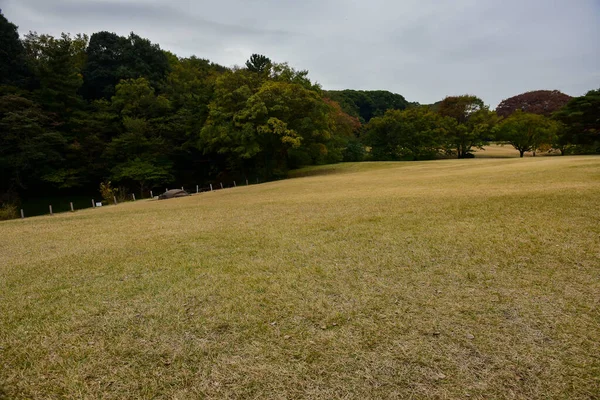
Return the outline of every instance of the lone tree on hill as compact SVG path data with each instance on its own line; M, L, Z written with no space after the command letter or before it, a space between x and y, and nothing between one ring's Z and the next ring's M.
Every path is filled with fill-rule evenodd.
M263 55L257 54L252 54L248 61L245 62L246 67L249 71L254 72L261 73L269 71L272 65L271 60L267 57Z
M554 112L558 111L570 101L572 97L557 90L538 90L536 91L531 91L514 96L504 100L500 103L496 109L496 113L501 117L508 117L516 111L520 110L526 113L533 114L543 115L547 117L551 116Z

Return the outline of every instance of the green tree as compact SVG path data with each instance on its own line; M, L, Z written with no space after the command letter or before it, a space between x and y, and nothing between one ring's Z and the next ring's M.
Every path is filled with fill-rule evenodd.
M371 148L372 157L377 160L410 160L429 159L435 157L442 145L446 134L453 121L449 118L440 116L426 107L419 107L406 110L389 110L384 116L373 118L366 127L366 133L363 139L365 144Z
M358 117L361 123L368 123L373 117L382 116L390 109L401 110L407 109L410 105L403 96L387 91L366 91L345 90L341 91L329 91L325 92L326 96L339 103L343 110L351 116Z
M304 163L316 163L328 154L328 150L326 144L332 136L328 128L328 115L329 109L319 94L298 84L281 82L265 82L257 93L248 99L247 105L235 118L236 122L242 126L244 130L253 132L256 146L260 153L260 158L264 163L266 177L282 175L288 168L298 166ZM296 150L294 165L290 165L290 153L291 149Z
M27 75L27 66L25 60L25 51L22 43L19 37L17 26L7 20L0 10L0 85L25 86L25 82Z
M321 96L319 88L308 80L304 71L296 71L285 65L275 64L273 68L275 72L269 77L244 70L237 70L225 74L217 79L214 98L209 107L209 116L200 136L199 146L207 153L215 153L225 158L227 168L239 171L244 174L250 169L260 169L265 177L280 176L289 168L307 163L315 163L327 157L331 138L329 114L330 109Z
M73 38L63 33L59 39L49 36L30 32L25 38L24 45L30 70L31 70L39 85L34 94L39 102L45 109L58 115L62 123L67 123L72 112L83 107L82 98L77 94L83 83L81 72L85 61L85 49L88 39L86 35L78 35Z
M37 104L30 100L17 95L5 95L0 97L0 170L2 171L0 188L3 192L30 189L45 183L54 183L61 170L64 157L66 141L61 134L51 129L52 121L47 115Z
M303 87L303 88L321 93L321 86L317 83L313 83L308 77L308 70L297 70L291 67L286 63L277 63L272 66L272 70L270 78L275 81L296 84Z
M112 111L117 115L120 122L120 133L112 139L105 152L104 156L111 169L111 178L115 181L125 183L136 183L143 192L148 183L160 183L172 179L171 173L172 165L170 158L172 147L165 137L164 133L168 125L168 117L170 110L170 102L164 96L156 95L148 80L144 78L123 80L116 88L116 93L111 100Z
M480 98L470 95L446 97L438 106L438 113L444 117L448 117L454 120L454 124L447 137L447 150L456 152L457 158L462 158L469 157L473 148L482 148L486 142L486 138L490 137L494 125L497 119L494 113L489 111L489 109Z
M85 62L85 48L87 44L87 36L83 35L72 36L63 33L60 38L30 32L24 39L24 45L27 57L27 61L36 83L32 96L48 114L52 118L54 136L60 134L64 143L64 147L61 152L61 165L50 174L46 174L44 180L51 182L55 188L64 188L81 187L87 180L88 172L80 164L80 155L81 147L77 137L81 136L75 130L75 123L76 115L85 109L85 103L78 93L82 84L82 78L81 71Z
M146 78L155 89L160 86L166 77L169 70L169 58L160 48L157 44L153 44L148 40L132 33L127 37L121 37L114 33L104 31L92 34L87 49L87 61L83 72L84 84L82 91L86 99L98 99L102 98L109 99L115 94L116 86L120 80L127 79Z
M71 173L78 177L79 184L90 189L94 188L98 182L106 178L109 172L109 167L103 156L107 146L115 136L121 132L121 117L111 108L111 103L105 100L96 100L83 109L76 111L69 120L72 128L71 139L69 150L66 155L70 168Z
M557 123L542 115L525 113L517 109L510 117L503 120L496 128L497 138L507 142L520 152L520 157L523 157L525 152L531 151L535 151L543 144L550 144L554 142L559 127Z
M212 63L208 60L191 57L192 58L177 59L177 61L171 63L171 71L168 76L164 91L165 96L169 99L174 109L180 110L186 120L186 124L189 124L188 129L198 132L203 125L208 115L208 106L213 96L215 83L217 78L221 72L220 67Z
M238 115L245 109L249 98L257 92L265 80L260 74L256 74L244 69L236 69L220 75L216 81L213 99L209 105L209 115L199 135L198 146L218 170L228 169L233 170L238 170L246 176L247 168L253 168L253 163L248 162L260 151L255 139L255 131L252 125L247 125L237 119Z
M80 186L86 181L87 172L81 164L82 158L78 155L81 150L81 144L74 124L75 116L83 112L86 105L78 94L82 81L81 70L85 62L85 49L88 38L84 35L71 36L63 33L60 38L30 32L23 41L23 49L24 59L31 74L28 85L32 92L21 92L22 96L32 99L35 103L17 112L20 116L36 114L36 121L44 121L40 124L33 124L44 132L43 134L53 145L45 148L49 151L48 157L43 157L46 161L43 166L38 165L38 171L45 171L39 176L35 173L31 174L38 184L50 184L55 188L68 188ZM16 104L24 105L23 101ZM18 127L20 122L14 122ZM24 136L23 141L27 142Z
M581 147L583 151L587 148L594 152L600 152L600 89L588 91L585 96L575 98L570 101L560 110L553 117L564 124L559 136L559 143L575 145Z
M208 106L213 97L217 78L228 69L207 60L194 57L180 59L171 57L171 70L163 89L165 97L171 102L172 112L170 120L170 127L172 150L172 159L174 163L174 174L184 182L198 182L206 179L209 171L205 156L198 147L198 137L208 117L209 111Z
M362 126L358 118L351 116L344 112L338 103L328 98L324 98L325 103L329 106L329 129L332 139L328 145L328 155L324 160L329 163L343 161L361 161L364 157L365 151L364 147L358 138Z
M170 172L169 164L160 164L147 160L143 160L138 157L132 160L129 160L116 166L113 170L113 178L118 181L131 181L136 182L139 186L140 192L140 196L143 197L146 190L154 185L165 183L174 179Z
M154 89L146 78L138 78L136 79L130 79L121 81L116 87L116 94L111 99L113 109L119 113L122 117L137 118L143 118L164 117L170 110L170 102L164 95L156 95Z
M263 55L257 54L252 54L250 58L245 63L247 69L252 72L261 73L269 73L271 69L272 64L271 60L267 57Z

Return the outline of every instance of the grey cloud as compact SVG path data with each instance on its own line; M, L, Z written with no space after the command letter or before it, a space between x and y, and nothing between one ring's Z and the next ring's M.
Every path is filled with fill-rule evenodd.
M102 21L108 25L122 27L119 31L128 30L128 23L134 25L147 24L149 29L156 29L160 30L165 28L179 30L183 28L207 32L218 35L259 36L271 36L279 38L294 35L291 31L263 29L259 27L224 23L200 17L181 9L174 8L169 1L164 4L135 3L128 3L124 2L119 4L96 0L76 2L61 0L63 1L42 1L28 9L28 11L42 14L48 19L52 19L59 23L66 15L73 23L96 21ZM36 3L33 1L26 1L21 4Z

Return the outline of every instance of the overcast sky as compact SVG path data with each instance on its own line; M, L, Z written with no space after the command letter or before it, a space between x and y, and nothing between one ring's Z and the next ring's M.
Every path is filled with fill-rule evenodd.
M6 18L17 25L22 35L30 31L58 35L62 32L90 34L104 30L126 35L132 31L179 56L195 55L227 66L242 65L252 53L263 53L276 62L288 61L295 69L309 69L311 79L320 83L324 89L383 89L402 94L410 101L432 103L448 96L468 93L477 95L493 108L503 99L526 91L540 89L557 89L573 96L583 95L587 90L600 88L600 0L214 0L0 0L0 6Z

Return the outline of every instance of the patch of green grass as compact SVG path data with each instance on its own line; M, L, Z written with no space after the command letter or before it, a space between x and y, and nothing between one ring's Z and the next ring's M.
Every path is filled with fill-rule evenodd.
M0 398L180 398L524 398L594 399L600 392L600 201L600 157L545 157L521 159L484 159L394 163L345 164L323 167L329 173L163 201L144 201L0 223Z

